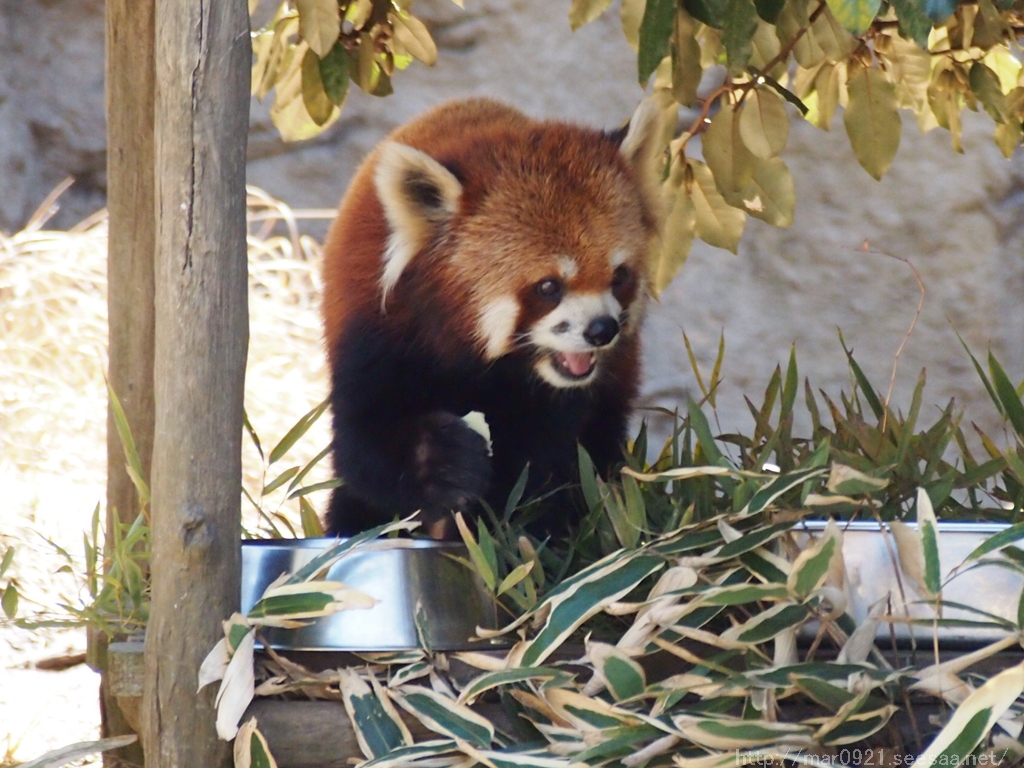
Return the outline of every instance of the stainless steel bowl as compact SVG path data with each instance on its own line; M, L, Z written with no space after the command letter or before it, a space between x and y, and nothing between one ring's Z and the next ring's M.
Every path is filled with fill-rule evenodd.
M397 540L397 548L354 551L330 567L325 578L364 592L380 602L370 609L354 609L323 617L300 629L265 628L260 634L274 649L352 651L391 651L417 649L425 645L433 650L450 651L486 647L487 643L471 642L476 627L497 628L496 606L475 574L450 556L469 558L465 546L426 540ZM294 572L337 540L321 538L245 541L242 545L242 613L249 611L270 584L282 574Z
M916 593L910 581L897 566L890 548L895 546L874 522L838 523L843 532L843 553L847 574L847 594L850 614L859 623L865 619L872 605L879 600L889 598L889 614L894 636L905 643L913 636L919 641L931 638L934 630L943 643L972 646L1006 637L1006 632L995 627L939 626L935 631L930 622L936 615L933 606ZM1016 623L1018 604L1024 584L1024 577L1002 567L987 566L960 572L944 585L941 600L977 608ZM1007 528L1003 523L938 522L941 577L946 579L974 549L989 537ZM983 622L983 616L945 605L940 618ZM883 620L878 629L878 641L886 641L890 636L890 622ZM816 533L824 528L824 521L807 521L806 528ZM930 623L910 625L907 620L925 620Z

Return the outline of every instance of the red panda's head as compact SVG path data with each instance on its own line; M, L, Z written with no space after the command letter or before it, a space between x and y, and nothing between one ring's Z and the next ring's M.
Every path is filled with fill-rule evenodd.
M614 135L566 124L535 122L492 102L477 102L479 111L449 125L451 136L438 136L438 127L400 132L378 150L373 182L385 214L389 234L380 277L380 296L386 312L396 303L415 302L418 298L443 296L452 338L470 339L480 357L489 362L511 353L526 354L537 376L555 388L583 386L595 380L605 353L638 332L646 299L648 253L658 228L656 168L661 128L660 111L651 101L641 105L626 130Z

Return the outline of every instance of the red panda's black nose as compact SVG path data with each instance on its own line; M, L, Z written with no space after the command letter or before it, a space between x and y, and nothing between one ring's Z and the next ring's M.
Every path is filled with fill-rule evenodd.
M611 343L618 334L620 329L618 321L614 317L608 316L603 316L590 321L583 333L584 339L593 346L598 347L602 347Z

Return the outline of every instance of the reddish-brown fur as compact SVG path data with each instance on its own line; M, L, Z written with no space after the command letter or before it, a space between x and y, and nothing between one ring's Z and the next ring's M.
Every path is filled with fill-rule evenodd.
M324 247L324 327L332 378L335 468L347 484L336 490L327 516L328 532L346 534L419 510L440 536L452 535L449 513L455 508L470 512L482 499L498 510L525 466L532 468L526 494L566 487L574 482L578 441L605 475L620 461L626 423L639 383L639 327L646 295L648 251L657 229L652 144L658 120L638 110L637 133L613 135L571 124L535 121L497 102L477 99L443 105L392 133L357 170ZM459 418L473 409L482 411L491 427L494 454ZM570 504L560 504L548 532L571 521ZM560 284L559 298L552 300L542 289L552 278Z

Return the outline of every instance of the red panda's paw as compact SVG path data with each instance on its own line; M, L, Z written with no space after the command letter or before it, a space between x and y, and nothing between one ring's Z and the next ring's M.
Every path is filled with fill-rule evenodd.
M447 517L452 511L466 511L486 493L491 477L491 463L487 441L479 433L468 427L460 417L446 411L434 411L422 417L415 453L416 476L423 493L423 514L425 518Z

